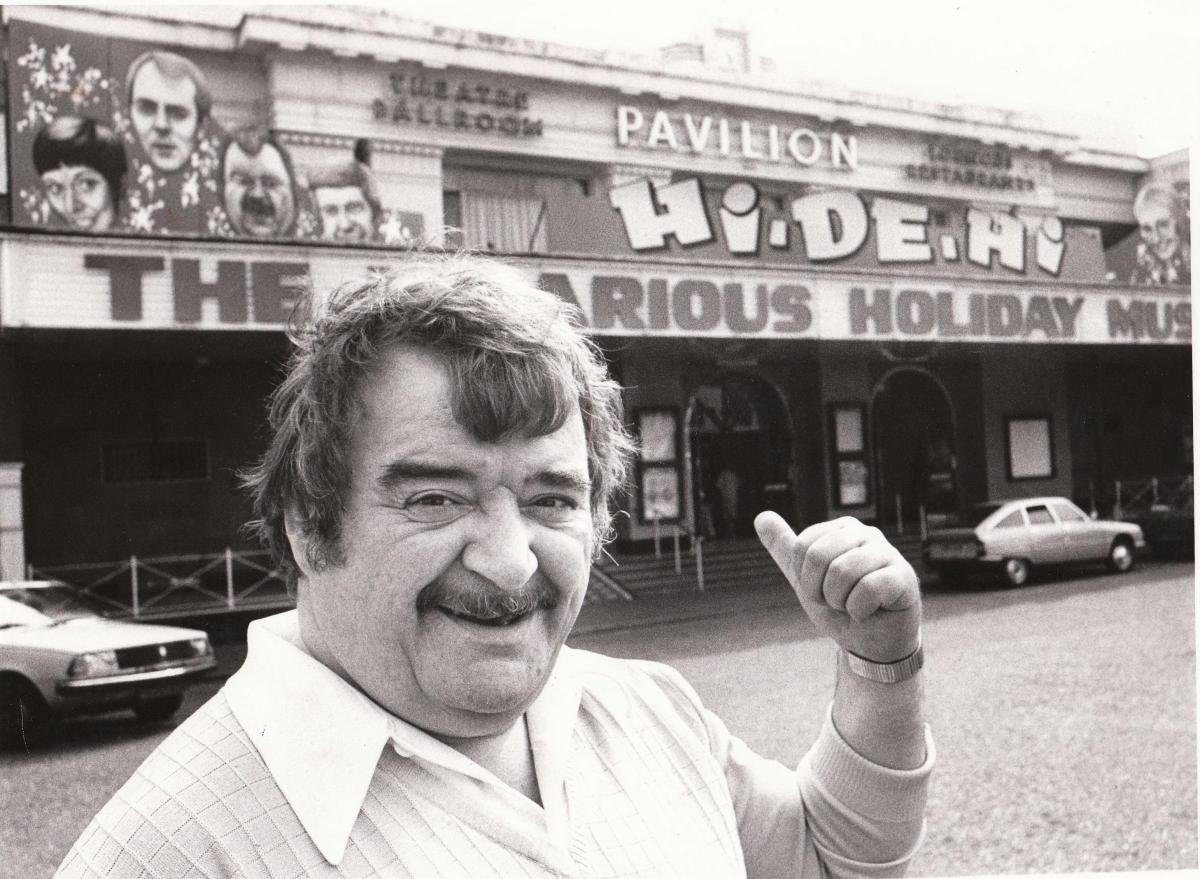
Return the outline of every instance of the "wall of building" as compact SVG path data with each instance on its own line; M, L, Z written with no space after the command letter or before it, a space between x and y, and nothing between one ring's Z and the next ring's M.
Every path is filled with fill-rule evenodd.
M165 357L150 360L132 353L120 358L31 360L22 363L23 428L26 537L29 559L39 565L86 561L114 561L131 556L221 552L225 547L258 549L256 542L240 530L251 517L249 502L240 488L237 472L255 461L262 449L266 397L276 381L283 338L264 339L258 358L234 360L175 360ZM207 476L198 478L113 484L103 478L105 444L200 439L207 444Z
M1067 401L1066 354L1059 348L1039 347L1036 359L1019 346L998 346L985 351L980 358L983 422L987 458L986 463L987 497L994 500L1033 495L1072 495L1071 449ZM1048 417L1051 426L1053 449L1053 477L1015 480L1008 477L1007 442L1007 419L1019 416Z

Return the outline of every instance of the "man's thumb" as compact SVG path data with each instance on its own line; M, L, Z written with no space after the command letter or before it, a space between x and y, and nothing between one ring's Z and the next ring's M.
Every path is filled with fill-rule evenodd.
M754 525L758 537L777 565L790 581L792 568L792 549L796 535L780 515L772 511L764 511L755 518Z

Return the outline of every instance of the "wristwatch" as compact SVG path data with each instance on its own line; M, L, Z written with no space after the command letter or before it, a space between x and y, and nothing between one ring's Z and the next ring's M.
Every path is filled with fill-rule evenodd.
M917 648L908 656L895 662L887 663L879 663L868 660L842 649L841 652L845 655L848 667L852 673L864 678L881 683L897 683L911 678L923 667L924 661L923 646L919 641Z

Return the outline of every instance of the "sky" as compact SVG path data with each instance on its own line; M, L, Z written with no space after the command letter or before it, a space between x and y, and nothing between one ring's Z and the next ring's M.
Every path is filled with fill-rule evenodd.
M774 0L596 0L588 4L564 0L460 0L436 6L424 0L393 0L388 7L407 17L464 28L580 46L652 52L661 46L693 38L716 26L745 26L754 52L772 58L780 74L937 102L979 104L1035 114L1070 131L1109 133L1129 149L1149 158L1182 148L1196 140L1200 115L1200 65L1192 58L1200 38L1200 5L1193 0L1145 0L1134 2L1058 0L841 0L778 2Z

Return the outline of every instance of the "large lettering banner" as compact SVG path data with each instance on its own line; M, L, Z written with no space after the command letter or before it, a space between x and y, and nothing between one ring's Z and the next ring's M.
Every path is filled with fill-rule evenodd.
M1166 344L1191 343L1191 295L1179 289L1081 285L1035 285L914 277L901 282L871 276L827 275L780 270L745 271L740 267L665 266L630 262L531 258L512 261L533 281L577 306L590 332L597 335L862 340L928 340L948 342ZM302 289L329 290L404 257L322 248L258 247L252 259L238 246L167 244L155 248L136 242L107 242L93 250L41 238L9 238L0 245L0 258L9 270L0 319L4 325L38 327L257 330L283 327Z

